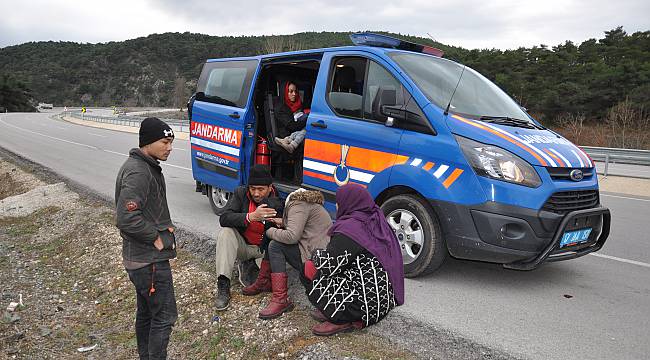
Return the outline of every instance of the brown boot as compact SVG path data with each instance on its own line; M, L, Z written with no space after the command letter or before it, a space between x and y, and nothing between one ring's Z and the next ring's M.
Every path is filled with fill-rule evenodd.
M294 305L288 297L287 292L287 281L288 277L286 272L284 273L271 273L272 295L270 302L266 307L259 312L259 318L266 320L275 318L286 312L293 310Z
M272 292L271 281L271 269L269 260L262 260L258 276L254 283L242 289L243 295L249 296L253 296L263 292Z
M312 333L318 336L330 336L338 333L345 332L353 331L355 329L362 329L363 325L361 321L351 322L353 323L338 324L334 324L327 321L318 324L312 327Z

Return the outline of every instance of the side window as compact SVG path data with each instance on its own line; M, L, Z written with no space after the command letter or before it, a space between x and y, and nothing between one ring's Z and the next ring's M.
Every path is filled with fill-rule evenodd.
M397 79L380 65L373 61L369 61L367 80L367 85L365 93L364 106L364 119L373 120L385 123L386 117L381 115L379 106L380 102L386 105L391 105L400 106L404 104L404 98L405 90Z
M205 101L223 105L232 106L242 108L246 106L253 76L257 67L258 62L254 60L247 61L219 62L206 63L203 68L199 81L196 99L201 101Z
M362 58L339 58L334 61L333 72L331 79L331 85L328 94L329 104L337 114L349 117L362 118L363 95L366 64L367 60Z

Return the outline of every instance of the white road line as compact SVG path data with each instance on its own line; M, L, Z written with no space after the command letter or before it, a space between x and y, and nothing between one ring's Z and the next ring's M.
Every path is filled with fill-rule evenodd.
M650 202L650 200L648 199L644 199L629 197L620 196L605 194L602 193L599 195L604 196L616 198L634 200L646 202Z
M106 136L92 133L87 133L90 135L96 136L97 137L106 138Z
M187 149L179 148L175 148L174 146L173 150L186 151L187 151Z
M9 124L2 120L0 122L10 127L30 133L56 140L84 147L109 153L127 157L129 156L126 154L109 150L103 149L98 148L94 146L76 142L47 135L37 132L26 129L10 124ZM161 163L161 165L182 169L183 170L192 171L192 169L180 166L169 164Z
M596 253L591 253L589 254L598 257L612 260L621 262L640 266L650 268L650 264L638 261L630 260L602 254Z

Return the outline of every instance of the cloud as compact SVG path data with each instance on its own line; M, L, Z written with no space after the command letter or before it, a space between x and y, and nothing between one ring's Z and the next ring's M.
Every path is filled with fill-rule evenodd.
M470 48L513 48L543 44L551 46L570 40L578 43L590 38L602 37L604 31L622 26L629 32L649 30L650 1L644 0L622 0L615 2L608 0L559 0L531 1L499 0L487 1L469 0L411 1L407 3L394 1L379 2L367 0L259 1L207 2L203 0L161 0L94 2L75 0L41 0L17 2L0 0L0 13L4 14L0 26L0 47L29 41L52 40L68 40L82 42L96 42L117 41L155 33L188 31L213 35L249 35L288 34L307 31L345 31L378 30L421 36L431 35L437 40L445 44Z

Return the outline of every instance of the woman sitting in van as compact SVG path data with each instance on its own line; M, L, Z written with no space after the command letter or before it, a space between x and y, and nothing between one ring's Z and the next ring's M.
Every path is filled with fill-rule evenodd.
M309 109L303 110L302 102L295 83L291 82L287 82L284 91L284 101L276 106L276 117L279 127L277 136L274 141L290 153L292 153L302 142L306 134L305 127Z
M292 310L294 306L288 296L286 264L287 262L301 274L304 274L304 264L314 250L327 247L329 239L327 233L332 224L332 220L323 206L324 200L322 192L299 189L289 194L286 200L284 213L282 219L270 219L281 228L270 227L266 232L266 236L271 239L265 254L267 267L264 262L257 281L252 285L243 290L244 295L253 295L267 291L272 291L272 296L268 305L259 312L259 318L264 319L271 319L279 316L283 313ZM309 283L307 279L301 276L303 284Z
M346 331L363 328L378 322L388 314L390 310L404 302L404 276L401 250L394 232L366 189L356 184L348 184L339 188L336 193L337 212L336 221L328 232L331 239L326 249L317 250L305 265L305 277L313 281L307 286L307 297L317 309L310 314L321 323L314 326L311 331L316 335L327 336Z

